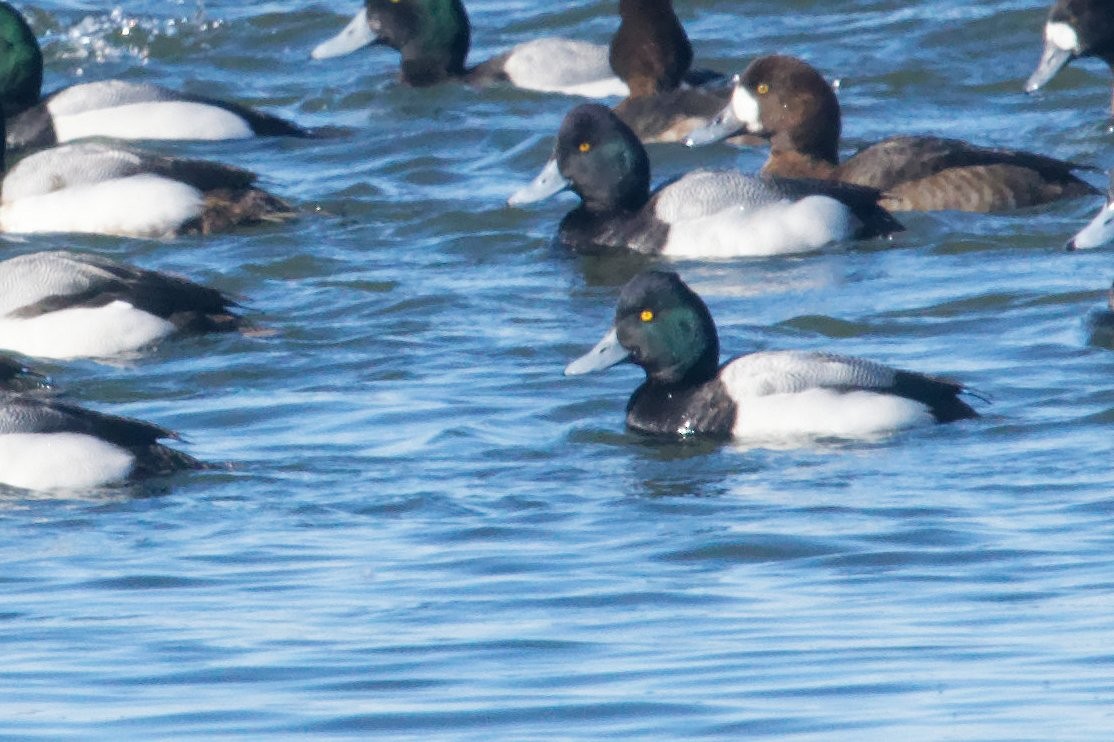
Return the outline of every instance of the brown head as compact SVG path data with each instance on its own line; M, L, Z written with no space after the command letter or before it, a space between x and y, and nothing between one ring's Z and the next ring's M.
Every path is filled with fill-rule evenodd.
M609 59L612 69L629 86L631 98L649 96L678 88L692 61L692 49L683 27L672 8L672 0L620 0L621 23L610 44Z

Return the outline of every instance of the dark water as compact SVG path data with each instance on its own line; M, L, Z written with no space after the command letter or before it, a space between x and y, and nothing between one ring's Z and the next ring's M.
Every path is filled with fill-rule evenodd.
M230 467L67 499L6 491L0 504L0 736L121 738L319 736L407 739L717 738L995 740L1106 739L1114 725L1114 490L1110 466L1114 351L1088 344L1087 313L1102 304L1112 276L1109 249L1069 255L1059 247L1099 206L1087 199L1008 216L910 215L898 239L802 258L673 264L712 306L726 353L764 347L828 349L960 378L994 398L980 421L908 432L880 442L770 451L701 443L650 443L623 430L623 405L639 378L635 368L565 380L560 369L604 332L620 285L640 264L571 260L546 244L569 200L512 212L502 200L541 166L570 99L503 89L406 89L394 83L397 56L379 49L329 63L305 61L310 48L343 24L357 4L136 2L111 13L98 3L58 0L26 7L48 55L47 86L120 75L251 102L341 134L326 140L171 145L163 149L250 166L306 213L297 223L215 238L168 242L49 237L6 241L8 254L57 247L84 249L191 276L244 296L271 337L211 337L166 345L132 363L47 365L58 384L94 407L153 420L184 432L190 453ZM770 50L800 54L840 81L848 148L897 132L934 132L1112 166L1108 72L1098 63L1075 64L1036 99L1019 92L1039 53L1044 1L676 2L704 65L728 70ZM530 3L471 0L475 60L546 31L605 41L615 25L613 2ZM660 146L651 152L660 179L706 163L757 169L763 152Z

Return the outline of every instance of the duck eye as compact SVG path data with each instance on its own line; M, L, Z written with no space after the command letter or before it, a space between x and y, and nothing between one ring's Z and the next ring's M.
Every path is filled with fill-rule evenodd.
M591 144L588 142L581 142L578 147L579 151L582 153L586 153L591 150Z
M640 317L641 321L645 323L651 322L655 316L653 310L646 309L641 312Z
M764 95L768 93L770 89L768 83L761 83L757 86L756 90L759 95Z

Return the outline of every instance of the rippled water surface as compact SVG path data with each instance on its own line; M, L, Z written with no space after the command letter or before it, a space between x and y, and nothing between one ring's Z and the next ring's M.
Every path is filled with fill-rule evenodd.
M268 337L209 337L173 343L117 366L82 362L43 367L77 400L182 430L192 454L228 467L68 498L3 491L0 506L0 736L118 738L320 736L407 739L709 738L1046 740L1107 739L1114 724L1114 482L1111 468L1114 350L1088 343L1086 319L1111 281L1110 249L1068 255L1060 246L1099 206L1086 199L1007 216L909 214L898 238L807 257L672 264L710 303L728 354L764 347L826 349L961 378L993 399L980 420L908 432L883 441L782 450L650 441L624 431L623 408L640 375L635 367L566 380L560 369L608 326L619 286L642 265L637 260L573 260L547 244L571 198L512 212L502 200L540 168L571 99L506 89L407 89L396 84L397 55L381 48L330 62L307 62L308 49L344 24L357 3L137 2L109 11L99 2L21 3L45 45L48 87L120 75L256 104L334 134L319 140L167 145L161 149L249 166L305 213L297 222L224 236L163 242L89 238L5 240L8 255L65 245L187 275L243 296ZM802 55L839 82L847 150L896 132L934 132L1113 166L1109 74L1101 63L1076 63L1037 98L1019 92L1039 53L1044 0L676 1L702 64L729 71L770 50ZM614 1L471 0L475 61L545 32L606 41L616 24ZM720 146L694 151L663 145L650 152L658 179L708 164L757 169L765 153Z

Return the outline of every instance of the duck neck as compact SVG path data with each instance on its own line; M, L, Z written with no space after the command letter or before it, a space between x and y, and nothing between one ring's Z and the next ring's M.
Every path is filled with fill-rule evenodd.
M620 25L610 44L609 59L612 68L627 84L632 98L651 96L677 88L691 65L692 49L684 29L674 11L671 0L620 0Z
M769 157L762 169L762 173L766 175L791 178L803 178L834 179L838 165L834 160L826 157L819 157L793 149L781 149L773 148Z

